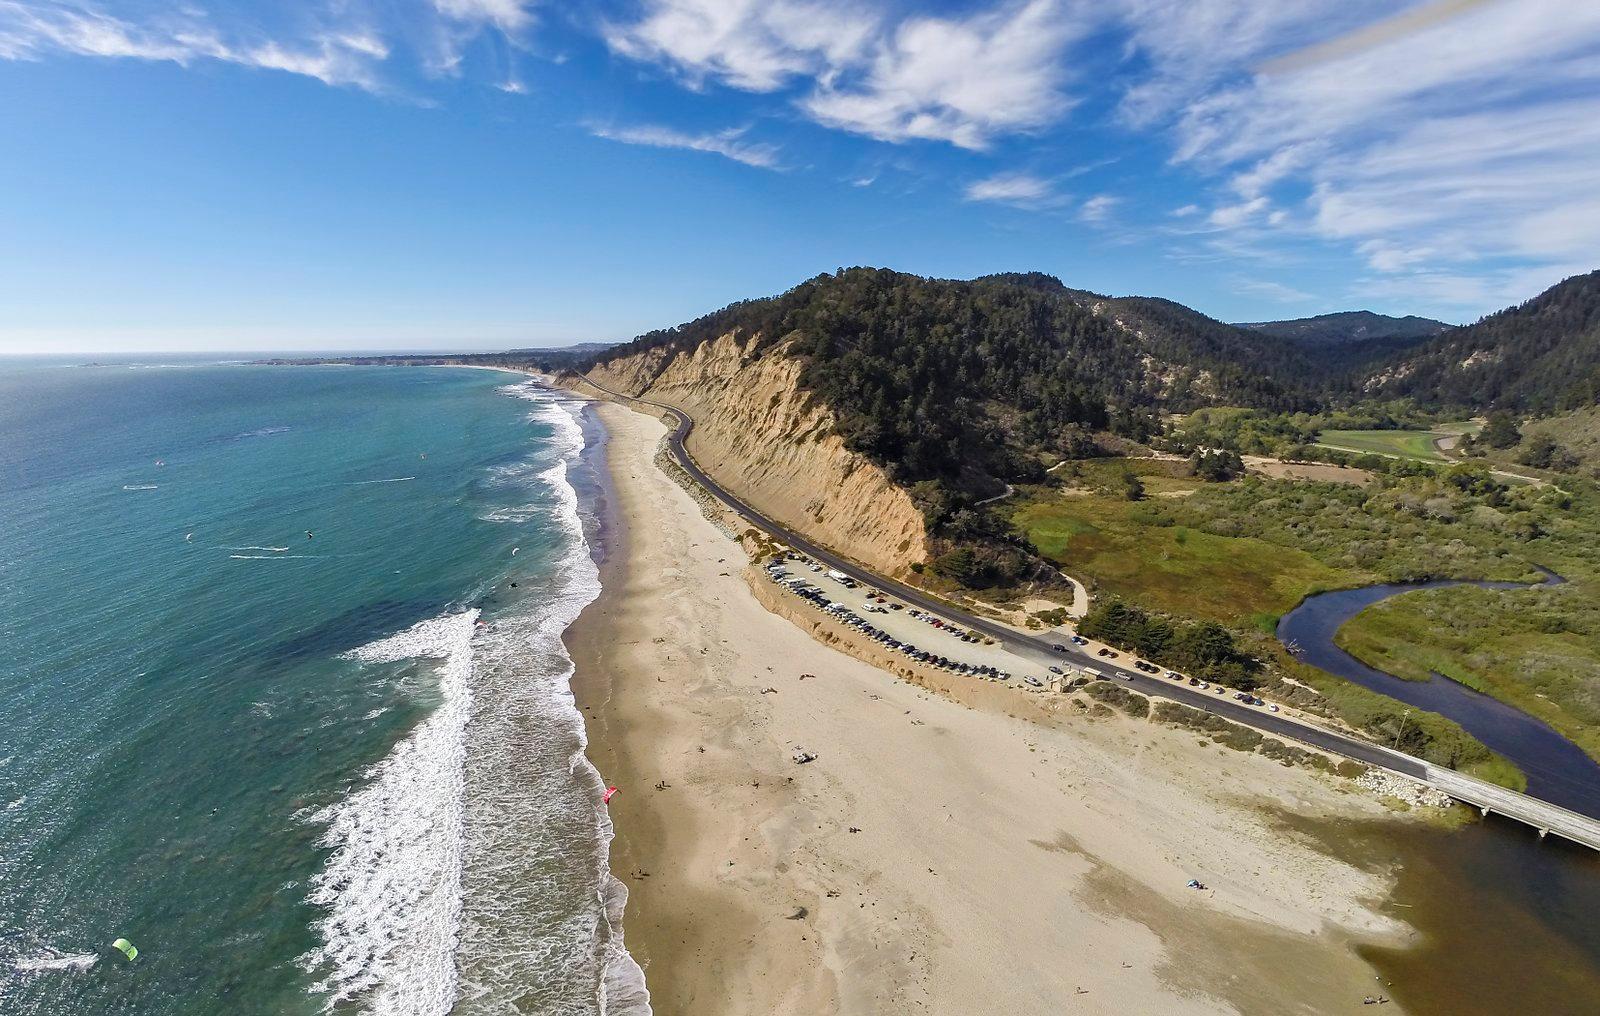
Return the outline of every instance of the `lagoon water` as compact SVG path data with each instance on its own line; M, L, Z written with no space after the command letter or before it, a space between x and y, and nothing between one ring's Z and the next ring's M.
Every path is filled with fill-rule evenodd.
M598 590L582 490L593 461L580 404L514 375L472 370L146 363L88 367L0 361L0 1012L28 1014L369 1011L379 1013L648 1011L613 922L622 894L605 870L608 827L570 693L561 631ZM121 935L141 950L133 964L108 948Z

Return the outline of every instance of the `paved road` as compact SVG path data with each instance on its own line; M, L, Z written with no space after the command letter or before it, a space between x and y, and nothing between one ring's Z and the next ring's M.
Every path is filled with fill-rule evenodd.
M1036 662L1070 661L1125 680L1135 690L1192 706L1271 735L1288 738L1433 785L1480 807L1493 800L1493 810L1600 850L1600 823L1549 803L1446 770L1364 740L1326 730L1167 679L1158 678L1104 661L1068 644L1064 653L1053 650L1051 642L965 611L920 590L876 574L772 520L730 494L700 468L684 445L695 423L677 407L620 394L586 378L584 382L615 398L667 412L677 421L668 441L678 462L703 487L743 519L796 550L861 582L997 640L1013 653ZM1437 776L1448 771L1446 780Z

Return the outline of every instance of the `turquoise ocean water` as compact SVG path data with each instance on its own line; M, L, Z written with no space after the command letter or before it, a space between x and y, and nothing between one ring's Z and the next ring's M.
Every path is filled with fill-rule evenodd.
M561 632L599 589L591 551L597 446L580 404L511 374L443 368L279 367L185 363L85 367L0 361L0 1010L8 1014L377 1013L614 1013L648 1011L615 924L622 891L604 871L609 830L570 695ZM132 964L108 947L121 935L141 950Z

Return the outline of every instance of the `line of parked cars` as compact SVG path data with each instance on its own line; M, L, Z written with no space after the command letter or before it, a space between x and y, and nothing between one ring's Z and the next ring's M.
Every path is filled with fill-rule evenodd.
M891 649L919 663L954 673L1004 681L1013 677L1010 673L988 665L961 663L897 639L877 627L844 604L830 600L821 589L801 578L791 575L781 562L772 561L764 569L773 581L787 588L831 616ZM961 632L964 641L977 642L982 640ZM919 611L912 611L923 620L931 616ZM941 623L940 627L949 628L955 634L958 630Z

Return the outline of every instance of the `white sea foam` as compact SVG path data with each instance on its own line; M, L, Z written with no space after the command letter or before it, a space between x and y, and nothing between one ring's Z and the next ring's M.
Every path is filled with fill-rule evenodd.
M248 545L246 546L229 546L221 549L236 551L257 551L277 553L282 553L287 551L289 547L261 546Z
M490 514L491 521L534 521L565 530L564 554L541 579L522 575L527 611L502 614L475 641L474 714L468 731L465 896L460 948L460 1005L475 1011L529 1010L554 1013L649 1014L643 974L623 947L620 919L627 890L609 874L608 847L613 832L600 798L604 783L586 758L583 720L570 690L572 667L561 634L599 591L598 578L569 474L585 448L577 401L533 384L502 387L501 391L538 404L529 418L551 428L556 460L547 455L496 472L500 484L517 483L537 494L535 502Z
M333 850L323 870L313 878L308 900L326 911L315 927L324 943L301 958L305 968L320 977L313 990L324 994L329 1012L359 997L367 1011L385 1016L441 1016L451 1010L456 990L455 943L460 920L464 734L471 706L472 640L476 609L435 618L346 654L347 658L372 665L411 659L438 659L440 705L365 776L365 784L338 802L310 816L327 828L320 845Z
M311 559L323 559L328 555L295 555L279 553L254 555L240 554L230 554L228 558L236 560L288 560Z
M367 774L363 785L332 806L297 817L326 826L322 844L333 852L307 898L326 911L316 926L323 944L301 958L330 1009L354 1006L384 1016L440 1016L453 1011L520 1011L649 1016L643 973L623 949L619 920L627 891L608 872L611 825L599 798L604 784L586 759L582 720L568 687L572 669L561 634L598 592L598 580L568 472L583 450L583 434L569 398L521 384L509 392L533 401L556 436L531 461L496 471L495 484L522 487L520 519L565 529L562 558L521 578L521 607L504 609L489 626L476 627L476 611L447 615L353 651L350 658L373 664L416 658L439 659L439 706Z
M6 806L6 810L11 811L19 808L27 801L27 795L25 794L9 802Z
M125 491L139 491L154 490L158 489L158 485L154 484L131 484L129 485L124 485L122 489Z
M400 477L359 481L354 481L347 485L358 485L381 484L395 483L415 480L416 476Z
M14 970L25 973L53 971L86 970L95 965L99 958L98 953L83 953L71 954L51 951L41 955L19 958L13 964Z

